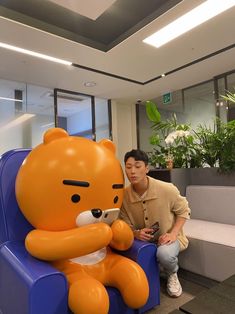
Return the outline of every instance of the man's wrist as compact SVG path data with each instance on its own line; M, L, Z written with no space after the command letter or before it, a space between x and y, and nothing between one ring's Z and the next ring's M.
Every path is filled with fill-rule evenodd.
M133 231L134 237L138 238L140 233L140 229L137 229Z
M177 230L172 230L171 233L172 234L176 236L177 237L179 233L179 231Z

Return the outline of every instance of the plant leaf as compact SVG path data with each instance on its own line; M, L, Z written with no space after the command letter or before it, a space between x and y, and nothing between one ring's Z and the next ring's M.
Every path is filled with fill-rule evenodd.
M150 101L146 101L146 113L148 118L151 122L158 123L161 121L161 116L157 108L156 104Z
M235 103L235 94L231 93L233 92L227 91L226 95L221 95L219 96L226 100L231 102Z

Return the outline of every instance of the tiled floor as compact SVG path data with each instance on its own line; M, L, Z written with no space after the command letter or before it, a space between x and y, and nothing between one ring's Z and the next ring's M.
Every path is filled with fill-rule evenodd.
M182 287L183 291L182 295L178 298L175 298L169 297L166 291L166 279L162 278L161 279L161 289L160 302L161 302L160 306L159 306L155 308L150 311L146 312L146 314L167 314L174 310L180 308L178 307L189 301L195 296L202 291L208 288L204 287L206 286L202 286L193 282L180 278L179 277Z

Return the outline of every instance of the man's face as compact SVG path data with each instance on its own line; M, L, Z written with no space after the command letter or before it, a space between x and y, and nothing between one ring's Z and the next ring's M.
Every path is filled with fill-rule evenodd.
M137 184L145 180L147 174L149 169L148 168L143 161L137 160L136 161L133 157L129 157L126 162L125 167L125 171L128 178L131 184Z

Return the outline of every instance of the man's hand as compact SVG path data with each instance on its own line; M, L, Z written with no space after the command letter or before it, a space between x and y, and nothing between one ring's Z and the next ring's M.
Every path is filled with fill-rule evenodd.
M162 235L161 235L158 240L158 245L170 244L176 241L177 239L177 235L174 233L166 233Z
M171 231L172 232L166 233L164 234L159 237L158 241L158 245L170 244L176 241L178 236L179 232L182 228L185 223L186 219L182 217L177 217L174 225Z
M152 236L151 234L154 230L150 228L144 228L140 230L135 230L134 233L135 238L136 238L143 241L148 241L153 238L153 234Z

